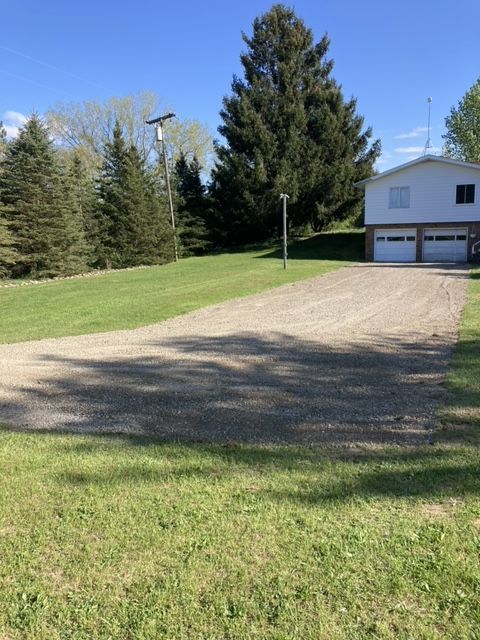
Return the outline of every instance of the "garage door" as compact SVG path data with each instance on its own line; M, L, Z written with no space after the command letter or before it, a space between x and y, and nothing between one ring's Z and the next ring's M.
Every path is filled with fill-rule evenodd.
M467 229L424 229L423 258L424 262L457 262L466 261L467 257Z
M416 258L416 230L409 229L405 230L400 230L376 230L375 235L375 241L374 260L378 262L415 262Z

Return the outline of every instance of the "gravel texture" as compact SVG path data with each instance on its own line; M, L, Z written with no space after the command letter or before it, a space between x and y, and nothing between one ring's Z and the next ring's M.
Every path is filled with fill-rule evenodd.
M21 428L80 432L154 434L169 440L225 442L328 444L373 444L383 442L414 444L428 442L435 426L435 410L446 394L442 385L456 339L459 316L465 301L468 272L467 267L428 265L371 265L351 266L329 274L197 311L162 323L140 329L0 346L0 421Z

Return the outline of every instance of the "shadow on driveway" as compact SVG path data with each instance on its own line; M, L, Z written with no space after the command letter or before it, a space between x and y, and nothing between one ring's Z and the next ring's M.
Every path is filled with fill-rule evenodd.
M411 336L400 340L398 336L342 348L280 334L260 337L252 332L230 336L170 338L153 343L158 356L89 360L60 358L45 354L41 359L61 363L61 376L38 381L37 385L24 388L0 406L0 421L21 427L67 432L128 433L176 442L236 442L262 444L350 445L387 443L408 445L431 442L437 406L448 398L443 383L452 348L451 340L433 337L426 343Z

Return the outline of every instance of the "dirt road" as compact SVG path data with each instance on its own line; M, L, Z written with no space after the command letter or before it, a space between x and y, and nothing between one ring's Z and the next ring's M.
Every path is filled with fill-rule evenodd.
M163 323L134 330L0 346L0 422L35 429L156 434L167 439L182 440L348 444L386 442L412 444L428 441L435 424L435 410L446 394L442 384L456 339L459 315L465 301L468 270L460 266L396 265L358 265L257 295L207 308Z

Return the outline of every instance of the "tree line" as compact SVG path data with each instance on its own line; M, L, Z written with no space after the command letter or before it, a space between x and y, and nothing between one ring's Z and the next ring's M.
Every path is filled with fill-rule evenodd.
M318 231L337 221L359 216L362 194L352 185L371 174L381 146L357 111L356 99L345 99L340 84L332 77L333 62L328 56L329 40L326 35L316 43L312 32L291 8L275 4L268 12L255 19L251 36L242 35L246 48L241 57L243 76L233 78L230 94L224 98L219 129L222 139L212 144L208 131L199 122L168 122L169 146L181 255L199 254L212 248L263 241L277 236L279 229L279 193L289 193L289 225L294 232ZM173 232L169 221L165 185L152 132L143 123L160 108L151 93L139 97L113 98L105 103L91 102L55 106L44 118L32 114L15 139L7 140L4 128L0 128L0 275L12 277L37 277L74 274L91 268L116 268L164 263L173 259Z
M46 277L76 274L91 269L160 264L174 260L173 230L170 223L163 177L157 162L149 162L148 157L124 132L125 122L117 119L102 148L91 156L85 146L59 147L54 141L52 130L38 115L33 114L12 141L7 141L5 129L0 125L0 275L11 277ZM181 151L173 166L175 201L182 256L202 253L210 245L204 219L206 198L201 176L202 167L194 154L190 160Z

